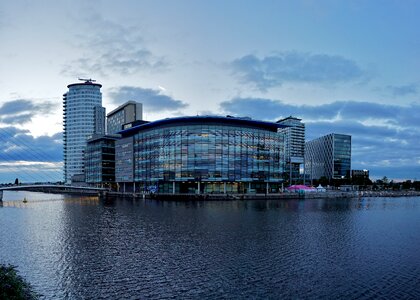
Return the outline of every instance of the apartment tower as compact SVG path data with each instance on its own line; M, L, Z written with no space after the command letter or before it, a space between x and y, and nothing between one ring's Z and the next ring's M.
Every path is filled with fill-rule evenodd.
M298 183L301 179L300 170L303 165L304 168L305 134L305 124L301 122L302 120L293 116L289 116L276 122L279 124L284 125L284 128L280 128L279 131L283 133L285 137L285 178L289 178L289 183L290 185Z
M84 175L84 153L87 139L94 134L105 134L105 108L102 107L102 94L100 90L102 86L91 79L78 79L84 82L67 85L68 90L63 96L63 121L64 171L64 181L68 184L72 182L72 178L76 175Z

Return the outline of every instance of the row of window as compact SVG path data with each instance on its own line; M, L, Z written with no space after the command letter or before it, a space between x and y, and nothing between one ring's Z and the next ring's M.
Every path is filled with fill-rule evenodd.
M134 136L134 175L136 181L171 180L183 178L233 180L280 180L283 169L282 161L283 149L283 135L273 132L260 129L248 128L244 129L239 127L218 125L208 126L194 125L158 129L154 129L139 133Z

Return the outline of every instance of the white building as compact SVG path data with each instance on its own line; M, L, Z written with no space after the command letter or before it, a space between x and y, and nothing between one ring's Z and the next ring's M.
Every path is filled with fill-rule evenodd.
M114 134L122 130L122 126L125 124L140 120L142 120L142 104L134 101L128 101L107 114L107 134Z
M94 83L94 80L89 79L87 80L82 79L84 83L76 83L68 85L68 92L63 95L63 124L64 128L63 133L64 155L64 179L66 183L71 183L73 175L79 176L84 173L84 150L86 146L87 138L95 134L105 134L105 110L102 106L102 94L100 90L101 84Z
M298 182L301 178L300 172L301 166L304 167L305 145L305 124L301 122L301 119L295 117L290 116L276 122L282 125L286 125L287 127L279 129L279 133L280 132L284 133L285 137L285 162L286 160L285 171L288 176L290 185Z

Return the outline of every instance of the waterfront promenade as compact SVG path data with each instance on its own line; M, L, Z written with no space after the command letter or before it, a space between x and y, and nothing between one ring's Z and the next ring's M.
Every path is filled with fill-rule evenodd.
M107 192L105 197L122 197L152 199L174 201L206 200L267 200L302 199L321 199L344 198L376 197L409 197L420 196L420 191L403 190L401 191L388 191L338 191L316 192L299 193L295 192L275 193L263 194L263 193L233 194L222 194L224 193L216 194L189 194L155 193L134 193L112 192Z

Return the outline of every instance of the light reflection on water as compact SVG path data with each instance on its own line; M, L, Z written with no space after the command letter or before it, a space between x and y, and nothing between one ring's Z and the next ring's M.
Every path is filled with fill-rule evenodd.
M75 298L164 298L168 297L187 298L362 298L377 297L392 298L420 298L420 262L418 254L420 250L420 198L378 198L314 200L253 201L175 202L119 199L102 201L94 197L83 198L33 193L5 192L3 206L0 210L0 261L17 265L20 271L46 299ZM25 196L29 203L21 203Z

